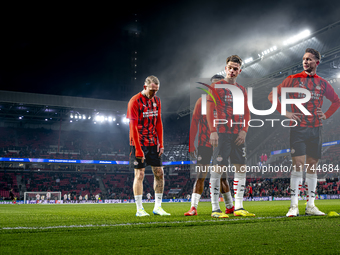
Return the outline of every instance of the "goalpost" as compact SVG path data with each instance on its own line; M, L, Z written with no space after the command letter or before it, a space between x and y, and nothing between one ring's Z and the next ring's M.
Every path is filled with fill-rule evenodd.
M36 191L34 192L24 192L24 204L26 204L26 201L29 200L37 200L37 194L41 195L40 196L39 200L61 200L61 192L47 191L48 192Z

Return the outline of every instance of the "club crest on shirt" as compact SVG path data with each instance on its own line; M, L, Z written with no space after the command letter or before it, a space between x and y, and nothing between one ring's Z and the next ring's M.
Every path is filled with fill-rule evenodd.
M138 165L138 161L135 160L134 163L134 165Z
M158 105L155 103L153 103L153 107L156 107Z
M321 88L318 84L315 88L315 89L320 90Z
M304 87L304 82L303 81L299 83L299 87L304 88L305 86Z
M223 159L220 155L215 159L219 162L221 162Z
M291 153L294 154L295 153L295 149L293 148L291 148Z
M201 161L202 159L203 158L199 155L197 158L198 161Z

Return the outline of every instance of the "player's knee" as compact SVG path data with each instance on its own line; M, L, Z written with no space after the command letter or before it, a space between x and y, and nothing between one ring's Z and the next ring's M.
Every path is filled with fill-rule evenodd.
M164 173L162 168L161 167L157 167L153 169L154 175L156 179L163 179L164 177Z
M144 172L142 171L137 171L137 173L135 175L135 179L137 179L139 181L143 181L144 179Z
M304 161L296 160L294 163L296 171L298 171L303 170L304 166Z

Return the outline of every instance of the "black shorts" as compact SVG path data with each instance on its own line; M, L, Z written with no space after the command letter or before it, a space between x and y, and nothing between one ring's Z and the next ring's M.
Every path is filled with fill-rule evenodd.
M216 165L221 165L225 166L229 165L228 159L230 156L230 163L233 164L245 164L246 162L246 148L245 143L242 144L238 146L235 143L235 141L238 136L238 134L219 133L218 136L219 136L218 141L218 146L214 149L213 156L213 164Z
M130 166L135 169L145 168L147 165L152 166L162 166L162 156L159 157L159 152L157 152L157 146L142 146L142 151L143 149L145 159L143 163L141 162L142 160L135 157L135 148L134 146L130 146Z
M199 146L198 149L197 160L197 164L204 165L210 165L212 154L213 156L213 148L211 147Z
M322 155L322 126L312 128L308 127L301 127L295 126L297 127L291 127L290 132L290 144L291 156L293 157L306 155L316 159L320 159Z

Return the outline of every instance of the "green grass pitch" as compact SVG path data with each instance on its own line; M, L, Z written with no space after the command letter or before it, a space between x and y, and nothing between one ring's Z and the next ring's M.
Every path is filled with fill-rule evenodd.
M164 217L151 215L143 218L135 217L135 204L101 204L35 205L0 205L0 254L264 254L335 254L340 252L340 217L312 217L304 216L305 201L299 201L300 217L292 218L284 217L290 205L290 201L265 201L260 202L244 202L245 209L256 214L255 218L243 218L231 216L227 219L216 219L211 217L211 204L206 202L199 203L198 210L198 216L186 217L182 214L190 209L190 203L163 203L162 207L173 215ZM317 200L316 204L320 210L326 213L333 211L340 212L340 200ZM152 215L153 204L145 203L143 208ZM225 208L221 202L221 209Z

